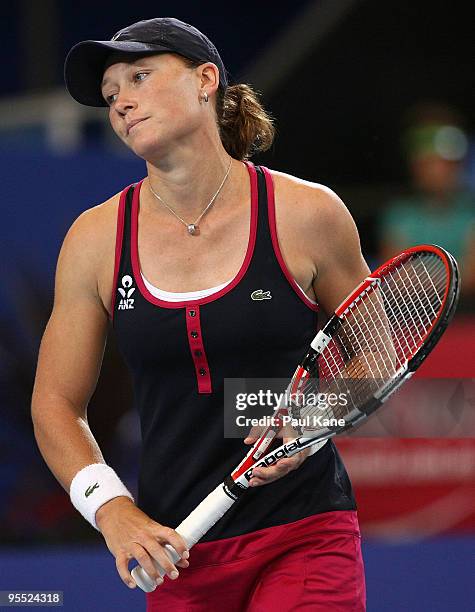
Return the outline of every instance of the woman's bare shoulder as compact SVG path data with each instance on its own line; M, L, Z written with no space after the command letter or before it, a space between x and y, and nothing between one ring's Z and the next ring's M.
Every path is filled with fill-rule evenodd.
M336 193L329 187L320 183L308 181L279 171L271 170L275 188L275 197L277 214L294 220L294 224L310 225L314 228L320 227L325 230L330 225L346 223L351 217L345 205Z
M84 280L88 279L96 284L105 267L113 265L117 222L117 216L120 194L116 194L102 203L88 208L78 216L69 229L63 242L58 262L58 270L74 270L76 275L80 274Z
M269 170L273 177L275 184L285 189L293 190L297 190L301 192L306 192L310 191L315 192L332 192L329 188L322 184L297 177L287 173L273 169L269 169Z
M82 251L87 250L90 256L93 252L101 252L110 242L115 240L115 231L117 220L117 216L120 197L120 192L102 203L93 206L83 211L74 221L68 231L64 242L64 246L72 248L77 248Z
M84 300L102 304L103 310L107 310L112 289L112 278L114 266L117 216L120 194L116 194L104 202L86 210L74 221L66 235L59 255L56 272L55 293L55 303L67 303L69 307Z
M103 202L86 209L80 214L71 226L70 231L84 234L94 233L96 237L109 228L111 224L115 224L116 222L120 196L120 192Z
M290 239L298 243L300 251L310 260L314 272L313 287L319 302L326 312L331 312L349 292L355 286L368 274L368 268L362 256L357 228L351 214L336 193L324 185L303 180L286 174L273 172L276 196L276 212L277 222L281 218L281 228Z

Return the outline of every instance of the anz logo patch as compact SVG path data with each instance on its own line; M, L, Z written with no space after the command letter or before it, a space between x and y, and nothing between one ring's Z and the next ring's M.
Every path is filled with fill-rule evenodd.
M118 305L118 310L127 310L134 309L134 299L131 297L135 291L135 287L133 287L133 278L129 275L124 275L121 280L122 287L118 287L118 291L121 296L120 301Z

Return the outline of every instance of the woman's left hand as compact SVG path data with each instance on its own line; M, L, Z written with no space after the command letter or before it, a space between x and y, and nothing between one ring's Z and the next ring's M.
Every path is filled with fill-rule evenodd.
M275 465L264 467L257 467L253 469L252 475L249 484L250 487L255 487L270 483L277 480L292 471L298 469L308 456L310 452L310 449L306 449L293 456L280 459ZM255 443L258 438L250 434L248 437L244 439L244 443L249 445ZM292 437L284 437L282 441L286 443L292 440Z

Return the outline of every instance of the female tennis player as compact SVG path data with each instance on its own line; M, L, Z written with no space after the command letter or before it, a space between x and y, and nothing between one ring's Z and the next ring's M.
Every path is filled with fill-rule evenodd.
M250 86L229 84L222 60L210 40L193 27L172 18L158 18L133 24L117 33L110 41L85 41L73 47L66 60L65 75L69 93L82 104L107 108L112 129L130 150L146 161L147 177L79 216L68 232L58 260L54 307L41 344L32 408L37 441L47 463L82 515L101 531L124 583L134 589L129 563L134 559L161 585L154 560L165 569L167 577L159 589L148 595L148 610L200 611L216 609L261 611L265 610L360 611L365 609L364 575L355 503L348 476L331 440L316 452L284 459L272 467L254 469L250 493L239 500L190 552L174 529L243 457L243 440L223 438L223 391L225 378L288 378L317 330L319 312L330 312L368 274L354 222L339 198L329 188L249 163L252 152L269 149L275 129ZM86 408L97 381L109 321L132 374L143 440L137 504L111 467L107 466L88 426ZM173 565L164 546L171 545L181 558Z

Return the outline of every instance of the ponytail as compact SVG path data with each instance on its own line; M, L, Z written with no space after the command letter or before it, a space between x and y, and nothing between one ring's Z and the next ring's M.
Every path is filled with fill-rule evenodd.
M246 160L254 154L266 151L271 147L275 136L275 129L272 118L261 105L258 94L248 84L237 84L228 86L224 92L221 87L217 90L216 104L217 123L221 140L226 151L233 158L241 161ZM196 68L204 62L181 57L185 64L190 68Z
M246 160L254 154L268 150L272 145L275 134L275 128L271 117L262 106L256 93L251 86L244 84L235 84L227 87L224 93L220 88L217 93L216 109L218 126L222 143L229 155L237 160Z

